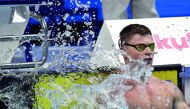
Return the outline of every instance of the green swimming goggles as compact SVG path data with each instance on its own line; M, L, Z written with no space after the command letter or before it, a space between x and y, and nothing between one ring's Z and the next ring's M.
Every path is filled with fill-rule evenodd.
M155 47L155 43L147 44L149 45L143 44L138 44L134 45L127 43L126 43L123 45L134 47L137 51L141 52L145 50L144 49L147 47L149 47L150 51L154 51Z

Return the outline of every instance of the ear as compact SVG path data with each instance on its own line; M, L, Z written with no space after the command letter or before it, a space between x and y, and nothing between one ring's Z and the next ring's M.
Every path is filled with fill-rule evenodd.
M120 50L126 51L126 47L123 45L119 46L120 48Z
M124 57L126 57L126 53L125 55L126 51L124 47L125 46L121 46L120 49L122 53L120 54Z
M125 52L125 50L123 46L121 46L120 49L122 52Z

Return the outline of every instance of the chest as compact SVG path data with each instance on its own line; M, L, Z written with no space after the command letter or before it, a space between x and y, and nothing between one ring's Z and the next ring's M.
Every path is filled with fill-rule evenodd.
M166 108L170 109L172 106L173 98L169 89L166 88L168 87L163 87L147 85L148 86L139 86L135 87L131 90L127 92L126 93L126 97L127 103L129 106L130 107L134 108L134 109L139 107L146 109L159 108L161 109Z

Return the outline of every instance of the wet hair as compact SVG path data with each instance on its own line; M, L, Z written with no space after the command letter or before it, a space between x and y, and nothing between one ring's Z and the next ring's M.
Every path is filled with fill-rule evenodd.
M120 35L119 45L121 46L123 43L124 42L125 42L131 39L135 34L139 34L143 36L146 35L152 35L152 34L149 28L143 25L139 24L131 24L129 25L128 25L121 30Z

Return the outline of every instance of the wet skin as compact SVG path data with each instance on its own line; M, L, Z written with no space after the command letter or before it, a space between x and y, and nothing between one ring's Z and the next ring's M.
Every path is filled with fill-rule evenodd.
M174 84L160 80L154 77L150 77L147 83L145 84L139 83L135 81L131 80L127 80L128 84L128 85L132 85L134 87L132 89L126 92L125 96L128 106L129 104L129 109L136 109L140 107L140 109L153 109L151 108L158 109L186 109L188 108L184 98L181 92ZM122 45L121 49L125 51L132 59L141 59L149 65L152 65L152 61L154 56L154 51L151 51L149 47L147 47L142 51L141 52L137 51L134 47L123 45ZM149 44L154 43L154 41L151 35L145 35L143 36L139 34L135 34L129 41L128 39L128 43L135 45L138 44L144 44L148 45ZM128 64L130 62L127 56L124 55L124 59L126 64Z

